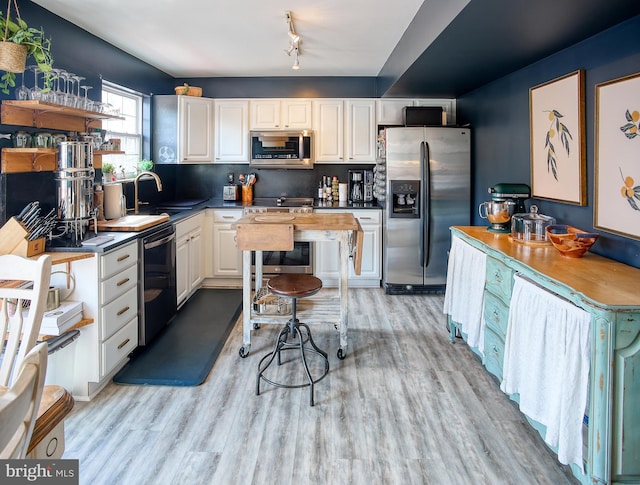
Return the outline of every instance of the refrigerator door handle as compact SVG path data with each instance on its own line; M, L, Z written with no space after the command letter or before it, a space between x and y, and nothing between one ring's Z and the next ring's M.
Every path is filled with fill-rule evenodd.
M430 256L429 245L430 205L430 164L429 147L428 142L422 141L420 145L420 166L422 189L422 194L420 205L420 219L422 229L420 235L420 264L423 268L428 265Z

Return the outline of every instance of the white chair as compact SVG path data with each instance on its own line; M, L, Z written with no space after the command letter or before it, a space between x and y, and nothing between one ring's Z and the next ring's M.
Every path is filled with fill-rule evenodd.
M47 363L47 343L41 343L34 347L26 356L19 365L14 382L5 393L0 396L0 459L24 459L31 439L43 390Z
M0 365L0 386L10 386L12 381L12 375L29 351L36 345L41 326L43 314L45 310L51 272L51 258L44 254L35 260L14 255L1 255L0 260L0 343L6 343Z

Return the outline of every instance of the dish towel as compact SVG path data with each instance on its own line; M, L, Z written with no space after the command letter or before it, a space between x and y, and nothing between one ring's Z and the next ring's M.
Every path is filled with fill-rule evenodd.
M460 325L461 331L467 335L467 342L469 346L476 348L482 353L484 349L484 320L483 315L485 275L486 271L486 254L454 236L452 242L448 263L447 277L443 312L451 316L452 320Z
M569 302L543 289L516 274L510 307L504 357L502 389L506 394L520 394L519 407L524 414L546 426L545 442L557 450L559 461L564 464L576 463L583 470L582 424L587 401L590 361L590 314Z

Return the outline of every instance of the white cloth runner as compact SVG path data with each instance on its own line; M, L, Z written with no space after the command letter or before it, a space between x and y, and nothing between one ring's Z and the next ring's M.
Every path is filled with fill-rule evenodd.
M454 236L449 256L446 287L443 312L451 316L452 320L460 325L461 331L467 335L467 342L469 346L477 348L482 354L484 349L484 320L483 315L484 293L484 286L486 275L486 254Z
M524 414L546 426L545 442L552 447L557 448L559 461L564 464L576 463L583 470L582 424L587 400L590 360L590 314L565 300L516 275L510 306L501 388L507 394L520 394L519 407Z

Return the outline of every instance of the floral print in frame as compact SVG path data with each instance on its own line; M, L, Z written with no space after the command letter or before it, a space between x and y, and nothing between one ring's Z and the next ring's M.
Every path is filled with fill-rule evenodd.
M586 171L584 121L584 70L579 70L529 89L529 97L531 158L531 177L532 197L586 206Z
M640 240L640 72L596 85L596 127L595 188L596 206L594 210L594 227L613 233Z

